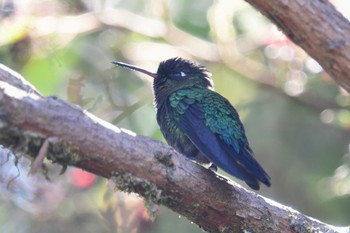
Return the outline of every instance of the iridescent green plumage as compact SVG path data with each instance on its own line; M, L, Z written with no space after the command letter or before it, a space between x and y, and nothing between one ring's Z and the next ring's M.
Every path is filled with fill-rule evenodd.
M229 101L214 91L209 72L205 68L190 61L178 58L173 58L160 63L157 73L155 74L136 67L117 62L116 64L143 72L155 78L153 83L155 99L155 104L157 112L157 121L160 127L162 133L168 143L181 153L187 157L201 163L213 163L212 167L215 171L217 166L234 176L245 181L252 189L259 189L259 181L270 187L270 178L254 158L253 153L249 146L244 129L237 112L229 102Z

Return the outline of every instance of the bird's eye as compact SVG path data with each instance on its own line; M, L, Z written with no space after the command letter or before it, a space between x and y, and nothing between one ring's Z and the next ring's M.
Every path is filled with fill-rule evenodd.
M171 75L175 78L186 77L187 76L185 72L181 71L179 72L177 72Z

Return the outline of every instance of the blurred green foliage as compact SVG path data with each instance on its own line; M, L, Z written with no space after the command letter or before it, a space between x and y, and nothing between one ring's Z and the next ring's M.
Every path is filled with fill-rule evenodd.
M164 141L156 123L152 100L152 81L143 75L112 66L111 61L118 60L128 62L155 71L159 62L170 57L182 56L203 64L212 72L216 90L230 100L237 108L245 125L250 143L258 159L272 178L272 188L262 188L261 194L316 218L334 225L344 225L350 222L350 155L349 151L350 96L335 84L316 62L286 38L254 9L242 1L167 1L163 0L137 1L38 0L18 1L2 0L0 4L0 62L22 74L44 95L55 95L81 106L101 118L134 132ZM16 175L12 162L1 165L0 208L0 232L141 232L202 232L198 227L161 206L157 218L153 222L148 218L147 209L140 198L115 192L112 185L101 179L90 180L81 174L79 170L71 169L60 177L56 174L51 184L38 177L26 177L28 163L21 162L21 175L6 189L7 182Z

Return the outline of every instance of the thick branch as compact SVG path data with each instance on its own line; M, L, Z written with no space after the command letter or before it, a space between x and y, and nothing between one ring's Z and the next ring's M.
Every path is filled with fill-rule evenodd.
M335 8L328 0L316 1L289 1L279 0L275 1L255 0L245 0L255 7L275 24L295 43L301 47L311 56L320 63L320 64L334 79L337 83L350 93L350 81L349 77L350 71L350 22L339 12Z
M56 137L58 142L50 144L47 157L53 161L65 165L76 166L104 177L113 179L118 187L125 191L138 193L149 200L166 206L197 224L204 229L211 232L312 232L314 228L322 232L336 232L332 227L304 215L290 208L282 206L243 188L186 159L168 146L158 141L123 130L99 119L78 107L56 98L50 97L45 98L27 89L28 85L13 85L23 80L16 74L3 69L0 73L0 143L18 153L24 153L30 156L36 156L44 139L48 137Z

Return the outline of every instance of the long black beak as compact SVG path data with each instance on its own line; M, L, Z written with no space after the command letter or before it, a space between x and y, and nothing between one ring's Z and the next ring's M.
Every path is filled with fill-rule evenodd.
M113 62L112 63L117 65L123 67L136 71L137 71L150 76L153 78L156 78L157 76L157 74L146 70L136 66L131 65L126 63L115 61Z

